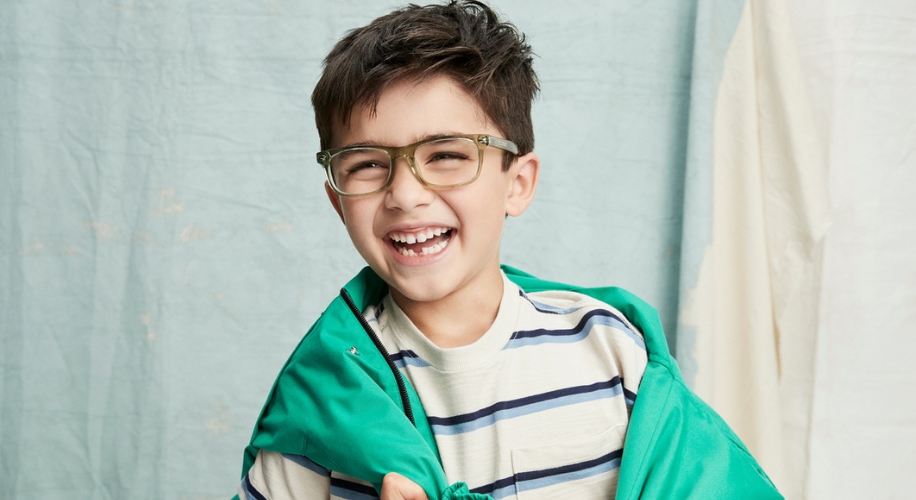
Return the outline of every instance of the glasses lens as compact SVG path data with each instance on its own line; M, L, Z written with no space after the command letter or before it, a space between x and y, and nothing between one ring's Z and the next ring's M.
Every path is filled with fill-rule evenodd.
M331 158L330 169L334 183L340 191L349 194L363 194L372 192L384 186L389 175L391 161L386 151L372 148L358 148L344 151Z
M479 151L477 144L471 139L463 138L444 138L444 139L428 142L417 147L414 157L420 175L427 183L438 186L450 186L462 184L469 182L477 175L480 162L478 157Z

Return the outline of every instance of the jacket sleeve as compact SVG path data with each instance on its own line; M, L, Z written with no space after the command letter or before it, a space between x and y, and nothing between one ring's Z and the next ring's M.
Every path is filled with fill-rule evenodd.
M258 454L254 463L240 483L238 489L238 494L235 499L260 498L271 500L330 500L332 472L320 466L305 457L288 455L261 450ZM470 493L462 482L450 486L443 492L441 500L492 500L489 496ZM368 486L351 478L339 479L337 487L357 495L369 492L362 490Z
M644 332L649 358L627 432L617 491L617 499L658 498L695 499L779 499L783 498L748 450L720 416L686 386L675 361L670 355L656 311L630 293L617 290L611 295L616 306Z
M330 494L331 472L306 458L261 450L258 454L253 465L239 484L238 492L239 498L264 498L270 500L329 500Z
M666 339L656 311L638 297L620 288L582 288L539 280L519 270L504 266L507 275L526 290L565 289L587 294L616 307L643 333L649 360L641 382L626 436L618 483L617 500L670 498L675 499L779 499L783 498L740 440L720 417L686 386L675 361L668 351Z
M666 498L679 499L779 499L783 498L745 447L721 418L678 380L672 380L665 366L650 363L643 381L648 387L641 386L627 434L616 499L624 500Z
M386 472L397 472L419 483L432 499L437 497L448 485L438 460L438 454L421 433L405 416L392 375L371 342L358 335L337 335L337 331L360 329L359 324L336 325L332 319L346 315L325 314L321 330L306 335L293 357L281 373L258 422L251 443L252 452L263 450L305 456L322 467L371 482L378 490ZM425 414L415 415L416 422L426 424ZM418 399L414 392L410 395L417 408L421 407Z
M321 467L370 482L379 492L385 473L396 472L419 484L431 499L474 500L485 497L471 495L463 484L449 485L439 460L438 451L419 398L413 388L405 381L408 404L412 407L415 424L408 419L400 390L387 362L366 334L344 300L337 298L303 339L281 372L261 413L246 452L242 476L247 475L259 450L305 456ZM366 270L345 287L360 311L381 297L379 293L384 283Z

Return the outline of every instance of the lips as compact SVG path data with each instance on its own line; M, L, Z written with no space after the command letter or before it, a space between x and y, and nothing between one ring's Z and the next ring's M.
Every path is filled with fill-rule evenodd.
M390 239L395 250L402 255L407 256L423 256L439 254L449 243L453 229L448 227L427 227L422 229L399 231L393 231L388 234L388 238Z

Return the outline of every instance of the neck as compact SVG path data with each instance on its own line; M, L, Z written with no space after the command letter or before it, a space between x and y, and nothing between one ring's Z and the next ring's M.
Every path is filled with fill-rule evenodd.
M502 273L498 271L479 282L476 286L466 286L440 299L433 301L413 301L392 288L391 293L394 300L415 325L432 343L441 348L461 347L473 343L486 333L495 320L502 299L503 291Z

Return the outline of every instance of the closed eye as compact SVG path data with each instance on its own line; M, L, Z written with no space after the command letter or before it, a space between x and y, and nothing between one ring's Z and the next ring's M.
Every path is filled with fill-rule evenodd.
M350 165L346 168L346 173L350 174L351 173L368 170L375 169L386 169L388 168L387 164L383 164L379 162L371 161L364 161L366 162L361 162Z
M441 151L443 152L437 152L431 155L426 161L427 163L436 161L453 160L465 160L469 159L468 155L458 152Z

